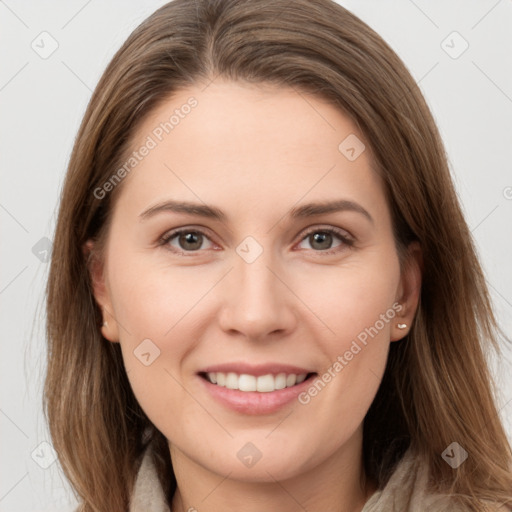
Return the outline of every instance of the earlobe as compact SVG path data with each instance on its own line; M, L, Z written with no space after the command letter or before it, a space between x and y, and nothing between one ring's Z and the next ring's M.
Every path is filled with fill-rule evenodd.
M102 311L103 322L101 326L101 332L104 338L112 342L119 342L117 323L111 312L107 311L103 306Z
M412 242L407 249L407 255L404 263L400 281L399 293L396 299L402 307L391 330L391 341L397 341L403 339L410 331L411 326L416 313L420 297L423 268L423 260L421 248L419 242Z
M83 253L86 261L86 265L90 280L93 295L95 300L102 312L102 322L100 329L103 336L110 341L115 342L119 342L117 324L114 317L112 305L110 297L110 293L106 282L103 262L95 251L94 241L88 240L83 247Z

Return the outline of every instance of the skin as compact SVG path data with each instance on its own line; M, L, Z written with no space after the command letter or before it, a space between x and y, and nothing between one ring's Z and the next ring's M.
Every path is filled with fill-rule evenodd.
M381 382L390 343L404 337L409 330L397 328L397 323L411 324L417 306L421 277L419 248L412 246L402 272L393 238L390 212L381 180L372 169L369 146L354 162L347 159L337 148L350 133L365 141L355 124L339 110L313 95L299 94L292 89L216 80L208 86L198 85L179 92L153 112L138 129L133 148L139 148L158 125L193 95L199 103L127 176L115 207L103 259L92 268L95 297L108 324L101 329L106 339L121 344L125 366L135 395L149 418L167 438L178 484L172 505L173 512L189 510L297 511L301 506L310 511L360 511L375 488L375 482L364 481L362 462L362 422ZM228 409L211 398L195 373L208 365L242 360L253 364L275 361L313 369L321 374L349 349L352 341L397 302L403 308L306 406L295 401L272 414L247 415ZM226 221L164 211L143 221L139 215L152 206L170 198L217 206L228 216ZM289 210L304 203L343 198L358 203L371 215L373 223L359 212L344 211L300 219L287 218ZM160 238L175 228L201 229L205 234L199 249L176 237L166 245L157 245ZM247 263L235 250L248 235L254 238L264 251L253 263ZM351 235L353 247L334 236L318 243L305 229L319 227L314 232L333 226ZM133 353L142 340L150 338L161 354L147 367ZM250 469L240 462L236 453L249 441L261 451L262 458ZM188 253L184 256L171 251L169 247Z

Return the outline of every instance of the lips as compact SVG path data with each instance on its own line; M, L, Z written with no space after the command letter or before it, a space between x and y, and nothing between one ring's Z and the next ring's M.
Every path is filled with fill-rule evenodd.
M293 386L302 382L313 372L305 368L296 366L279 364L250 365L245 363L232 363L207 367L198 374L207 379L210 383L227 388L248 392L254 391L263 392L271 392Z
M224 406L243 414L266 414L274 412L292 401L305 387L309 386L311 381L317 374L307 368L297 366L278 364L251 365L244 363L225 364L210 366L201 370L198 374L207 392Z

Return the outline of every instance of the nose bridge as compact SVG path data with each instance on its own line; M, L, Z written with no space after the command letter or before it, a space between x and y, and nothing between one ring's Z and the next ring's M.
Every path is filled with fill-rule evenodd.
M240 283L239 296L241 300L252 302L262 303L259 299L265 299L265 303L271 305L272 302L278 299L277 295L282 291L278 290L278 286L275 270L271 271L275 265L273 265L273 259L270 255L266 256L263 254L252 263L248 263L243 260L238 262L235 266L236 276ZM269 254L271 250L267 250L265 254Z
M260 338L276 330L288 329L293 318L290 301L291 295L279 277L279 273L272 248L252 237L247 237L237 248L234 262L234 266L227 284L229 291L225 294L226 299L223 304L222 323L223 328L230 330L237 330L253 338ZM272 237L267 237L267 242Z

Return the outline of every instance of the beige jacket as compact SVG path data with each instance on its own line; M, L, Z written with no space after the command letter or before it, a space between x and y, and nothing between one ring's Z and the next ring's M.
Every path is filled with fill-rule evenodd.
M425 495L426 480L427 476L426 467L417 463L410 453L406 453L388 482L384 489L373 494L366 504L361 512L463 512L463 509L457 507L451 503L449 496L431 495ZM145 453L137 476L129 512L171 512L166 504L164 495L151 459L150 447Z

